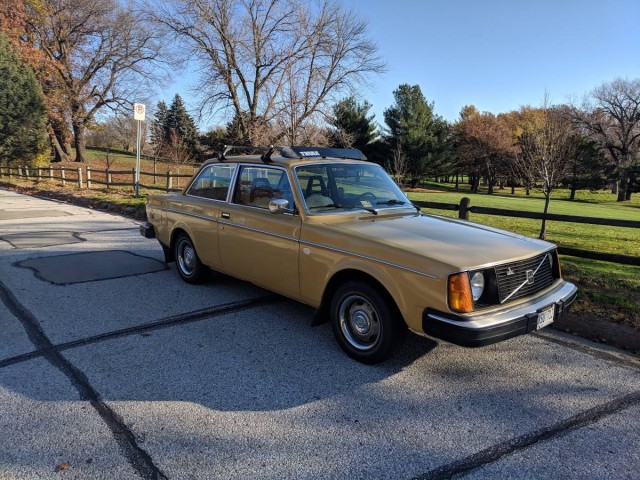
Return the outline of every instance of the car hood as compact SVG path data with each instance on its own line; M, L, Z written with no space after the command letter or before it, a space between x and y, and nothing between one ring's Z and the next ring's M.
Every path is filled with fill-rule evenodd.
M455 267L460 271L473 269L492 264L509 262L529 257L553 248L552 244L542 241L474 223L427 214L414 214L410 215L385 215L362 217L351 221L327 224L336 234L343 233L353 238L357 238L360 245L371 242L387 248L376 248L378 255L386 251L389 256L393 256L393 250L399 250L406 254L415 255L437 262ZM379 258L383 260L394 261L389 258Z

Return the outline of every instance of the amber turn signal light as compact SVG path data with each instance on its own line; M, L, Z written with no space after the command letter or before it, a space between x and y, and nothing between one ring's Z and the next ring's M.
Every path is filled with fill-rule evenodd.
M473 311L472 293L467 273L459 273L449 277L448 288L448 302L451 310L461 313L468 313Z

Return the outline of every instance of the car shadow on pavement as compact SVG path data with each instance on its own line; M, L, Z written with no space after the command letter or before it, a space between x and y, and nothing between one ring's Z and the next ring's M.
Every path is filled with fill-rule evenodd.
M197 403L214 410L245 411L285 409L353 391L361 385L379 382L399 372L434 348L435 342L410 334L404 346L392 360L379 365L369 366L358 363L344 354L334 341L330 326L326 324L314 328L310 327L313 310L295 302L284 300L277 303L175 327L138 334L64 351L64 355L86 375L89 381L105 400L154 401L184 401Z

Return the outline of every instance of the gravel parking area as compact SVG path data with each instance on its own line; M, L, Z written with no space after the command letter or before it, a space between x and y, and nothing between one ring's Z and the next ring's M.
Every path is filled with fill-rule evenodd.
M140 237L137 223L117 216L0 190L0 478L207 478L377 478L637 478L640 466L640 367L637 361L622 353L548 330L480 349L467 349L411 335L400 355L383 365L365 366L351 360L334 343L329 325L310 327L313 310L249 284L218 274L207 284L195 286L182 283L172 265L166 266L158 242Z

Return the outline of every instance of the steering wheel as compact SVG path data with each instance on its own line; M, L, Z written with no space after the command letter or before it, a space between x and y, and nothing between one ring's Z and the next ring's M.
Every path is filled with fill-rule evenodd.
M357 196L355 201L361 203L366 200L369 199L371 204L374 205L376 204L377 198L372 192L365 192Z

